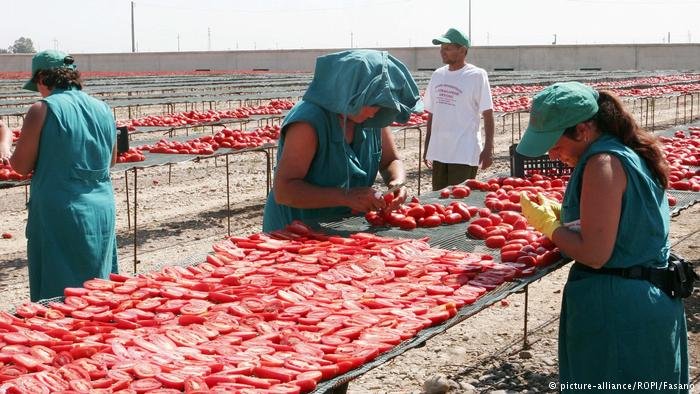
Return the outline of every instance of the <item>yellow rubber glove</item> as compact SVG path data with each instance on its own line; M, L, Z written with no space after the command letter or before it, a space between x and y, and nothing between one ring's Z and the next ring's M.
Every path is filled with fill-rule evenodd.
M550 208L558 219L562 218L561 217L560 215L561 211L561 203L553 199L551 199L546 196L540 192L538 194L538 198L540 202L540 205L542 205Z
M522 212L529 224L546 236L550 239L552 239L552 235L555 230L562 225L554 211L551 207L546 204L539 204L530 200L526 193L521 193L520 203Z

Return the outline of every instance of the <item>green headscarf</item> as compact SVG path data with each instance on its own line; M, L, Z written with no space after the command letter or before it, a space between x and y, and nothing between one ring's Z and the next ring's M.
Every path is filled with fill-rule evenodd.
M374 117L365 121L362 127L384 127L394 121L404 123L409 119L411 113L422 110L418 88L413 78L405 65L386 51L368 50L350 50L318 57L316 63L314 77L302 100L313 103L331 112L347 115L355 115L365 106L376 106L381 108Z

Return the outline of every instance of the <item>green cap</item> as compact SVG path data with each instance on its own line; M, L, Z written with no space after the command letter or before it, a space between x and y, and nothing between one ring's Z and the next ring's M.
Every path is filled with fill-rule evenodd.
M469 39L465 34L458 30L454 28L449 28L445 34L437 38L432 40L433 45L450 44L457 44L465 47L469 47L470 43Z
M545 154L557 141L567 128L574 126L593 117L598 111L598 92L591 87L578 82L559 82L547 87L534 96L530 112L529 124L522 138L515 150L524 156L535 157Z
M39 70L47 70L61 68L67 68L74 69L76 68L73 57L63 52L55 50L45 50L34 55L32 59L32 78L24 84L23 88L27 90L38 91L36 83L32 81L33 78Z

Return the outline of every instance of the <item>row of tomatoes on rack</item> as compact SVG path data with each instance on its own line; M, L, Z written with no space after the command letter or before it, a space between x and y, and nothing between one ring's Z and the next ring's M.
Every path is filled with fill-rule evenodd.
M251 131L246 131L224 128L213 135L208 135L191 139L186 141L175 141L164 139L159 140L156 144L150 145L144 145L132 148L118 156L117 162L121 163L145 161L144 150L153 153L178 154L201 155L211 155L221 148L228 148L236 150L261 147L267 144L275 144L279 138L280 132L280 125L267 125Z
M700 192L700 127L689 127L687 131L679 130L675 132L673 137L659 137L663 144L663 148L666 160L668 161L670 169L669 182L669 188L677 190Z
M131 132L138 127L173 127L202 124L217 122L223 119L244 119L254 115L280 115L285 111L291 109L294 104L292 101L284 99L275 99L264 105L239 107L234 109L226 110L216 110L212 109L204 111L193 110L163 115L150 115L140 118L123 121L117 121L117 127L126 126Z
M16 316L0 311L0 392L26 393L71 392L158 393L259 390L293 393L312 391L319 381L329 379L371 360L429 326L436 325L455 315L459 307L470 304L503 282L534 273L534 268L522 263L496 263L490 255L433 249L422 240L394 239L359 233L346 238L315 233L299 222L282 231L227 239L214 245L215 254L209 255L206 262L186 267L171 266L152 273L131 277L113 274L110 278L89 280L80 288L66 288L64 301L19 305Z

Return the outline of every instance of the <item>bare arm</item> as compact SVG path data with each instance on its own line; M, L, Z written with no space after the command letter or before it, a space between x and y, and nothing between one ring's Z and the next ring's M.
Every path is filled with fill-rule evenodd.
M290 125L286 131L285 141L281 157L277 166L273 187L277 203L301 209L320 208L346 206L361 212L383 208L385 204L384 199L375 197L375 190L369 187L355 188L346 191L344 188L322 187L311 184L304 180L317 149L318 139L315 131L309 123L299 122Z
M405 183L406 177L404 166L398 155L398 153L390 127L386 127L381 130L382 154L379 167L381 176L386 184L390 187ZM406 196L405 188L403 187L393 193L395 202L391 205L397 205L403 202Z
M6 125L0 119L0 164L7 164L11 155L12 133Z
M494 129L494 122L493 111L494 110L490 109L482 112L484 122L485 142L484 147L480 155L479 161L482 169L486 169L491 166L493 161L494 137L495 132Z
M11 165L16 172L25 175L32 171L35 167L38 154L41 131L46 117L47 107L44 102L39 101L32 105L29 109L22 126L21 133L16 145L15 150L10 160Z
M626 187L627 180L625 172L619 160L612 155L604 153L591 157L586 164L581 192L581 227L580 232L572 231L561 226L553 234L553 241L564 253L581 263L594 268L600 268L606 263L612 254L617 234L621 212L622 197Z
M432 168L432 161L428 161L427 158L427 154L432 128L432 120L433 116L431 112L428 115L427 126L426 137L424 145L423 156L422 160L423 159L425 163L428 168Z

